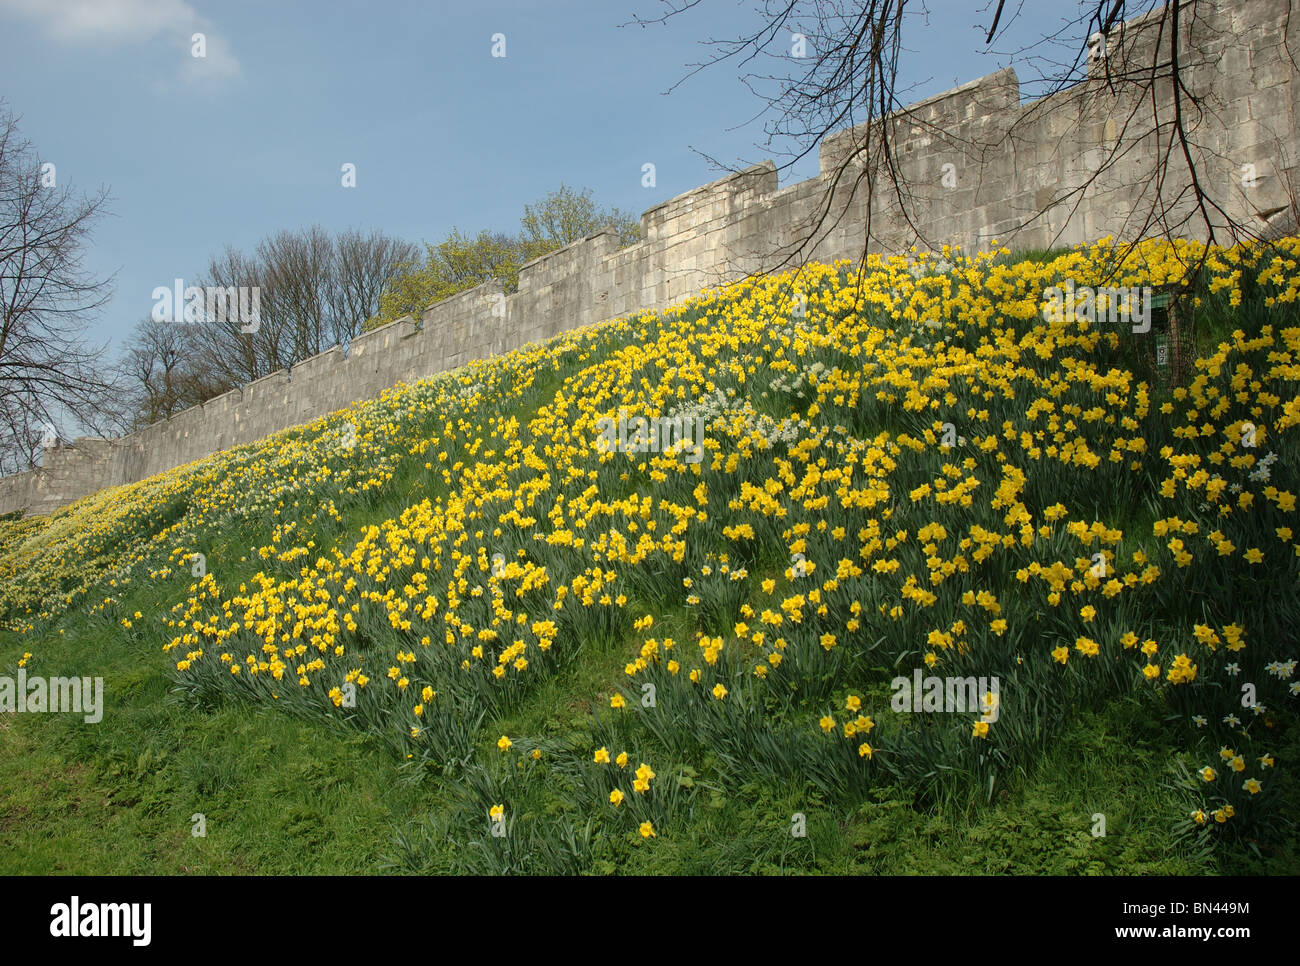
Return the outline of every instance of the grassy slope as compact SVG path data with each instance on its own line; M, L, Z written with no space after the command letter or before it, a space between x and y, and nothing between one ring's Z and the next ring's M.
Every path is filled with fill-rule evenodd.
M196 709L173 695L173 659L137 634L124 635L115 623L77 609L22 644L47 655L42 674L103 674L113 727L87 727L69 715L0 715L0 873L338 873L446 871L454 858L438 823L459 801L454 778L408 772L375 739L246 704L224 703ZM1300 863L1293 847L1269 848L1267 860L1244 854L1216 854L1175 837L1169 823L1171 790L1159 780L1177 749L1140 698L1128 698L1074 721L1029 772L1004 783L988 806L958 794L918 805L904 788L880 787L857 809L838 813L820 806L815 792L760 778L725 795L715 761L693 771L700 793L686 826L651 849L635 835L608 838L582 866L592 872L728 873L732 872L1133 874L1297 873ZM525 734L575 748L591 747L594 696L618 681L627 649L612 642L590 642L566 674L550 677L507 717L486 723L482 735ZM348 510L348 531L391 516L409 501L436 493L419 460L411 460L372 505ZM117 612L166 613L177 591L145 582L125 594ZM523 421L583 362L571 360L567 368L534 386L516 408ZM226 533L225 559L266 536L233 529ZM1096 839L1089 831L1104 800L1108 835ZM1293 733L1277 747L1279 758L1293 759L1300 743ZM807 814L807 838L790 836L791 815ZM558 808L541 792L517 810ZM191 835L192 815L206 816L206 837ZM1290 786L1285 794L1294 804L1300 793Z
M123 649L110 632L78 629L64 653L68 667L96 667L105 677L114 728L90 728L67 716L7 716L0 726L0 872L97 874L360 873L381 871L403 851L392 842L394 825L411 832L447 792L440 779L406 782L389 753L367 739L247 706L226 706L197 714L171 697L168 661L147 649ZM1053 873L1197 874L1218 871L1214 857L1171 847L1163 788L1150 782L1173 752L1138 710L1116 705L1106 715L1084 717L1060 740L1031 776L1000 792L991 808L950 801L915 810L901 789L884 789L853 813L834 815L811 806L806 792L757 781L734 797L706 795L691 825L646 862L633 841L595 860L591 871L719 872L806 871L894 874ZM616 674L622 659L611 651L584 659L580 673L538 690L523 712L493 723L487 732L570 735L587 727L592 686ZM1107 804L1107 837L1093 838L1090 818L1103 799ZM808 837L799 841L787 834L792 813L809 813ZM1294 854L1282 854L1257 871L1297 871ZM207 836L191 836L191 816L206 815ZM438 869L440 854L422 851L421 868Z

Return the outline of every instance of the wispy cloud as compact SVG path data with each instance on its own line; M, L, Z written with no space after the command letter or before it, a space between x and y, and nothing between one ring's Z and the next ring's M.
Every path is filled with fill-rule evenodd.
M184 0L0 0L0 14L25 20L36 25L55 42L69 46L160 46L175 52L166 56L166 61L176 63L179 78L191 85L210 85L237 78L242 67L226 39L212 30L212 23ZM193 56L194 34L204 34L204 57Z

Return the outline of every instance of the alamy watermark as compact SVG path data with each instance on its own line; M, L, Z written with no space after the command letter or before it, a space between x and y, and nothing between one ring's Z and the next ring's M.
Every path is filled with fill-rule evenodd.
M134 946L141 947L151 945L151 903L105 903L81 902L80 897L73 895L68 903L56 903L51 908L50 935L55 938L106 937L122 937L132 939Z
M1133 334L1142 334L1151 330L1152 291L1151 287L1106 287L1094 288L1086 285L1076 286L1073 279L1067 279L1063 286L1050 286L1043 291L1048 304L1043 309L1045 321L1057 324L1077 318L1085 319L1094 325L1100 321L1116 328L1124 318L1131 320Z
M28 676L25 669L18 669L17 679L0 675L0 712L29 713L64 713L83 714L86 723L95 724L103 719L103 678L54 677Z
M174 322L197 324L204 322L223 322L237 317L241 325L240 331L246 334L256 333L260 327L260 286L185 286L182 279L176 278L172 287L161 286L153 289L151 296L154 302L151 316L154 321L165 323Z
M595 445L600 452L642 453L646 452L667 453L676 451L684 453L685 462L694 464L702 461L704 453L703 440L708 418L702 416L688 417L628 417L626 408L620 408L618 420L604 416L596 423L600 436Z
M981 712L981 721L991 724L998 720L1000 705L1000 687L998 677L924 676L919 668L914 670L912 678L897 676L891 682L891 708L897 713Z

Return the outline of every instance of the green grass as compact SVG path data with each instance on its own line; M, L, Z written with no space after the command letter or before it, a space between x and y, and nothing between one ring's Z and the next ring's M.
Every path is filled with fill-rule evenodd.
M105 677L104 720L90 725L77 715L0 714L0 874L318 874L372 872L389 827L415 813L421 796L419 790L399 780L393 759L360 737L345 737L318 725L237 705L197 713L175 699L165 656L146 649L121 647L121 639L103 631L76 636L62 651L50 674L75 667ZM206 836L194 836L196 813L206 817Z
M0 874L358 874L392 872L576 871L585 873L1074 874L1200 875L1231 872L1297 874L1300 862L1293 846L1271 847L1262 855L1212 850L1179 838L1168 820L1177 795L1163 779L1177 748L1151 710L1130 698L1074 720L1033 767L1003 784L988 807L959 792L920 808L910 790L894 785L874 789L856 808L828 808L810 783L797 788L757 776L736 786L711 754L659 768L658 782L685 778L693 797L684 821L649 848L633 830L592 843L580 859L546 861L516 854L511 865L489 855L493 843L462 785L465 775L406 769L373 738L241 703L194 709L173 693L168 657L141 643L128 643L106 620L68 616L61 648L43 644L44 673L94 673L105 677L104 721L93 726L72 715L0 714ZM611 641L592 641L573 654L572 673L550 676L510 715L485 724L482 753L493 755L498 734L529 735L551 758L588 756L600 733L598 698L620 682L626 649ZM526 825L563 819L572 807L558 781L529 784L512 802L511 840L527 845ZM160 606L164 595L148 585L133 592L122 608ZM805 816L806 837L791 834L796 812ZM1096 813L1105 815L1106 836L1092 836ZM192 835L196 812L206 819L206 836ZM1294 734L1278 756L1300 751ZM486 842L488 849L463 848L465 839Z
M67 716L7 715L0 719L0 874L355 874L394 871L455 871L466 859L447 842L427 837L415 861L403 868L394 833L411 838L433 817L455 813L455 776L427 776L412 782L374 741L263 710L238 705L197 713L171 700L162 660L143 670L139 655L103 668L111 700L101 727ZM1224 867L1213 853L1177 841L1167 822L1169 790L1151 777L1164 771L1174 749L1145 718L1114 705L1105 714L1085 716L1067 730L1031 773L998 793L989 808L953 800L917 810L905 788L881 787L853 811L828 810L813 791L754 780L728 795L708 791L722 784L707 766L693 780L700 790L688 822L649 851L635 834L612 838L583 863L580 870L594 873L1073 874L1212 874L1220 872L1297 873L1300 863L1292 846L1271 852L1266 862L1237 857ZM590 696L612 663L610 654L587 655L578 674L540 688L523 712L494 723L487 733L526 733L560 743L590 731ZM92 639L68 649L69 661L104 659L104 642ZM806 816L806 838L791 835L794 814ZM194 813L206 816L206 837L192 836ZM1093 837L1094 814L1105 814L1106 836ZM544 796L516 807L546 812Z

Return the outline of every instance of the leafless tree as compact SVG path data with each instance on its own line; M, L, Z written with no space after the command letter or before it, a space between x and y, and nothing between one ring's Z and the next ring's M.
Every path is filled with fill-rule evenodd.
M347 345L379 310L379 297L389 280L419 253L415 245L379 232L345 231L333 237L319 225L300 231L282 231L264 238L250 254L227 246L191 284L205 291L205 311L198 321L186 323L178 309L173 321L137 325L120 364L131 384L136 423L153 421L305 360L336 345ZM208 311L207 291L223 291L225 311ZM235 307L253 304L252 292L257 291L255 325Z
M336 326L331 312L336 302L337 276L334 247L328 234L318 225L301 232L282 231L264 240L258 247L258 256L263 272L261 312L268 319L280 319L288 336L287 355L292 362L300 361L323 351L334 343L332 336Z
M204 374L204 382L224 392L283 368L293 361L291 350L292 338L288 323L283 314L268 311L264 300L260 296L257 326L245 325L237 311L207 315L194 327L192 335L196 349L195 368ZM196 279L196 287L257 291L264 294L266 273L260 258L240 252L228 246L221 254L210 259L207 270Z
M76 196L65 186L57 186L57 169L43 168L29 143L20 137L16 118L0 102L0 470L10 472L35 466L39 450L52 441L54 433L46 427L95 433L117 426L121 415L112 404L117 389L104 362L107 346L93 347L83 338L93 315L107 300L111 278L97 279L83 267L84 248L96 218L103 213L108 199L105 189L91 196Z
M375 231L365 234L358 230L348 230L339 234L335 240L338 278L334 293L333 319L334 325L333 338L338 344L346 345L361 332L364 323L379 313L381 296L389 280L395 277L404 265L412 263L420 253L417 245Z
M127 390L126 404L131 417L130 428L135 429L170 417L223 391L223 384L214 380L212 373L203 369L194 327L147 317L136 325L127 349L120 361L121 379Z

